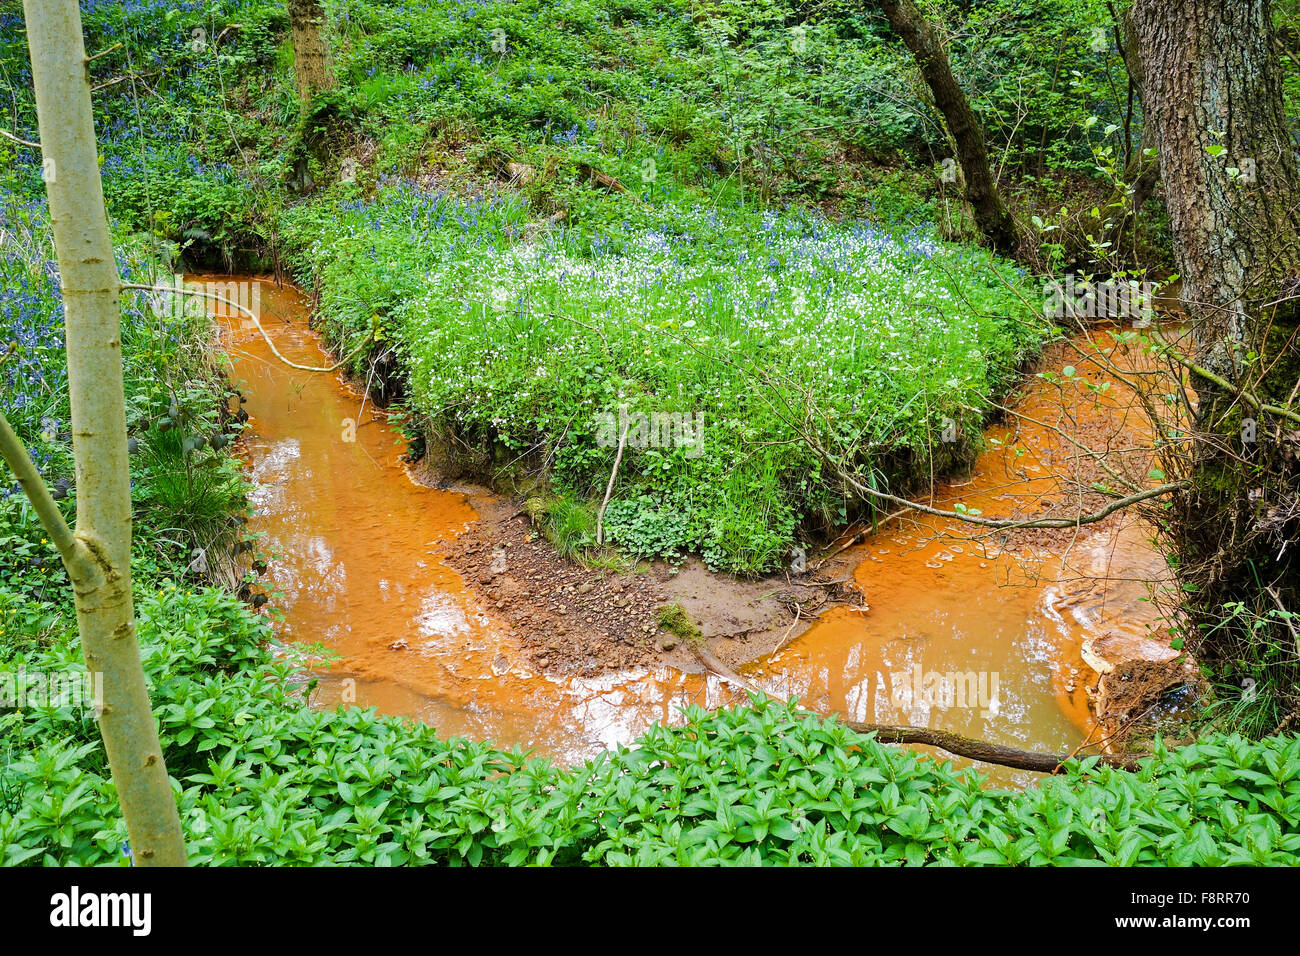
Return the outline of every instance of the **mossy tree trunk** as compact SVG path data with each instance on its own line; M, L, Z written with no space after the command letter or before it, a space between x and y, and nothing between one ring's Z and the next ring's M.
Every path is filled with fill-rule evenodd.
M315 0L289 0L288 7L290 18L294 56L294 68L301 106L306 111L312 99L318 92L331 89L336 86L331 56L325 32L326 18L323 5Z
M1133 9L1144 76L1144 110L1155 131L1184 304L1195 334L1193 385L1198 395L1192 465L1195 486L1177 499L1170 526L1196 625L1213 625L1229 601L1244 601L1255 619L1271 617L1271 625L1254 634L1237 627L1220 627L1198 644L1201 659L1215 665L1217 676L1279 668L1273 686L1294 684L1298 648L1274 609L1298 609L1300 562L1300 421L1294 419L1300 382L1297 294L1300 290L1300 185L1295 148L1284 121L1281 70L1271 45L1271 14L1269 0L1137 0Z
M130 574L131 508L122 371L119 284L101 187L86 56L77 0L23 0L50 213L60 274L64 312L77 494L77 528L73 535L6 422L0 430L0 444L61 554L73 586L81 645L88 670L102 675L103 705L99 726L136 861L139 865L185 865L186 857L176 805L158 739L136 639Z
M902 39L913 55L953 138L965 183L965 198L970 205L978 229L995 250L1006 255L1014 255L1019 244L1014 221L1001 198L990 162L983 127L953 74L949 59L937 31L919 10L913 0L880 0L880 5L894 32Z

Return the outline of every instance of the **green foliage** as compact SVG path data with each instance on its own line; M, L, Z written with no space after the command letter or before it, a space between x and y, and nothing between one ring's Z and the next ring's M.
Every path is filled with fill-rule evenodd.
M642 494L611 501L604 517L608 541L617 544L631 555L646 558L660 557L678 563L687 557L683 549L696 539L689 520L686 516L660 504L651 494Z
M605 521L610 538L633 555L679 558L694 550L715 567L745 573L778 566L804 523L848 516L844 490L794 438L791 423L811 420L840 463L891 487L954 461L934 440L945 417L969 431L1037 343L1014 292L1023 275L932 235L936 196L929 169L948 148L907 52L870 11L843 0L812 6L781 0L568 0L432 4L384 0L333 7L339 85L304 122L293 89L283 4L252 0L182 3L84 3L106 196L118 225L123 275L145 280L182 250L202 260L243 261L272 241L320 291L322 327L346 351L373 331L405 361L409 422L431 421L515 459L539 456L556 489L540 523L560 551L582 552L615 450L600 438L599 412L705 413L705 450L651 443L629 447ZM1292 862L1300 843L1300 738L1219 737L1148 759L1136 774L1073 761L1064 774L1018 793L986 789L978 777L772 701L687 719L576 768L563 768L366 710L312 711L306 652L275 645L267 623L229 595L197 584L191 550L239 538L242 491L203 313L161 316L139 295L124 299L123 340L137 520L133 567L145 664L194 862L217 864L1271 864ZM1112 169L1139 135L1106 8L1099 0L996 0L930 4L1002 169L1094 174L1099 158L1078 131L1095 118L1109 130ZM40 703L0 714L0 863L122 865L126 835L91 714ZM5 369L4 408L50 479L71 476L58 291L41 200L39 152L0 139L0 316L16 349ZM22 495L0 495L0 672L81 673L66 577ZM5 123L21 138L37 139L20 15L0 11ZM528 162L536 177L513 193L497 189L508 161ZM698 633L680 608L665 608L660 622L683 638ZM1291 51L1297 5L1274 7ZM591 169L619 179L628 193L594 190ZM557 234L528 228L561 208L568 216ZM1279 715L1243 709L1242 725L1273 726ZM282 214L290 178L306 199ZM343 160L359 160L355 182L342 177ZM880 169L902 156L919 171Z
M206 307L170 308L140 292L124 296L121 320L125 392L139 552L160 553L178 561L194 549L232 545L241 531L235 516L244 511L246 486L239 463L228 454L234 429L222 419L225 391L212 352L213 324ZM0 405L48 483L56 489L71 516L75 499L61 301L55 277L54 257L43 208L34 204L22 230L0 236L0 268L13 282L0 295L12 327L14 372ZM16 485L7 480L0 487L0 530L29 543L44 535ZM119 266L126 281L152 281L158 254L132 235L117 236ZM52 547L32 556L14 545L12 574L30 565L63 585L67 582Z
M927 474L945 418L976 434L983 409L1042 338L1016 291L1021 277L1008 265L936 240L925 230L831 223L816 214L725 212L668 205L624 210L625 220L605 231L586 225L524 243L518 240L526 210L517 199L499 194L471 201L397 182L367 200L336 198L297 208L282 219L289 258L321 291L319 322L345 352L376 324L404 360L411 410L472 446L499 449L501 459L524 462L536 453L558 489L588 500L604 492L624 423L631 431L606 519L611 540L636 556L677 558L696 551L714 568L748 574L779 566L799 527L813 515L843 515L855 507L818 455L801 440L794 423L812 420L817 439L849 470L879 471L902 483Z
M590 503L579 500L571 494L562 494L547 502L545 507L544 528L547 538L561 555L571 558L576 557L595 542L596 519L594 511Z
M295 116L290 75L268 75L267 66L275 62L281 33L289 27L284 5L255 0L225 0L201 4L177 4L146 0L138 3L93 3L82 10L94 97L104 191L111 215L124 226L170 240L202 256L229 262L243 244L263 233L268 209L276 205L266 190L280 176L274 149L281 137L277 126ZM0 66L7 76L26 80L4 84L4 107L24 139L36 140L36 121L21 14L0 13ZM41 192L39 152L14 146L14 164L0 161L1 178L10 178L18 195ZM255 98L279 122L267 123L265 117L245 117L232 105ZM10 149L0 146L0 160Z

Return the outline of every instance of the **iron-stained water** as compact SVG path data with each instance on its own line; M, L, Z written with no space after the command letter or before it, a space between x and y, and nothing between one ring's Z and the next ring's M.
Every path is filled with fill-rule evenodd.
M256 489L253 529L263 533L281 640L322 645L340 658L321 672L313 702L320 706L351 703L429 722L445 733L493 740L573 762L634 738L654 722L673 721L687 702L714 708L735 698L719 681L662 667L616 673L593 679L547 677L529 668L505 625L495 620L465 581L439 558L441 549L477 519L465 495L419 485L405 471L401 436L342 374L294 370L276 360L257 330L237 317L220 323L234 378L246 394L251 427L242 445ZM1136 525L1080 540L1065 565L1049 557L1030 571L971 540L968 528L929 521L894 524L860 547L859 577L870 611L835 611L773 657L752 662L745 672L761 684L797 694L806 705L872 722L926 724L1031 749L1069 750L1092 728L1083 686L1089 675L1078 653L1083 638L1100 626L1146 628L1136 586L1102 588L1078 598L1106 568L1129 563L1138 578L1155 574L1155 559ZM939 488L937 503L953 496L991 516L1008 509L1004 494L1033 495L1053 487L1040 456L1054 436L1021 428L1018 443L1031 453L1012 462L1004 448L983 455L969 485ZM334 364L308 326L309 302L298 289L261 282L261 322L288 359L310 367ZM985 699L962 708L915 698L927 675L984 675ZM994 779L1011 784L1033 778L993 767Z

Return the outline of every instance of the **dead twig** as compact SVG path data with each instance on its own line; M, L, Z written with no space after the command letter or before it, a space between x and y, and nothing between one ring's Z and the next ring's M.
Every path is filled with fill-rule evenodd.
M625 418L615 459L603 501L597 516L596 541L597 545L603 545L603 518L609 503L612 493L616 477L623 455L630 423L623 414L620 415ZM620 406L620 414L625 411L626 406Z

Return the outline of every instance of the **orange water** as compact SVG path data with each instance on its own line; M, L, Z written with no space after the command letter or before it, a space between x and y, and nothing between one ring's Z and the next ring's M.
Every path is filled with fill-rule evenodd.
M1068 535L1063 548L1051 553L1013 533L991 532L964 522L911 513L865 541L855 575L869 612L834 611L773 657L748 665L746 673L797 696L813 710L840 712L860 721L937 727L977 738L1029 749L1068 753L1096 729L1084 686L1094 677L1079 653L1086 638L1108 631L1143 636L1158 626L1147 583L1161 578L1165 567L1141 522L1126 514ZM1024 387L1014 409L1023 417L987 430L988 445L968 478L939 484L930 503L949 512L959 503L989 518L1011 517L1015 507L1032 515L1042 503L1068 500L1071 488L1054 477L1079 450L1061 437L1061 431L1095 448L1137 445L1145 431L1121 386L1099 396L1076 384L1059 387L1034 378ZM1074 340L1086 352L1115 346L1108 332ZM1068 352L1055 370L1069 362L1097 382L1086 358ZM1033 777L997 770L998 781L1022 781ZM1114 354L1116 365L1131 366L1140 356Z
M478 517L463 494L421 486L410 479L403 464L401 436L361 396L341 374L298 371L276 360L258 332L238 319L223 320L223 337L235 380L246 395L250 426L242 445L255 484L253 530L265 536L258 548L271 556L267 578L282 640L322 645L340 658L320 674L315 704L356 704L429 722L445 733L529 747L567 761L577 761L615 743L628 742L654 722L669 719L688 702L715 707L731 696L715 681L662 668L624 672L593 679L556 679L529 669L505 625L495 621L458 573L439 560L439 549ZM306 323L310 303L300 291L267 282L260 285L261 322L285 357L300 365L323 367L334 364Z
M477 519L465 495L417 485L404 469L400 436L341 374L297 371L276 360L256 330L235 319L222 321L224 343L247 403L251 427L242 445L256 489L253 528L266 536L260 548L272 556L267 576L282 640L323 645L339 659L319 675L315 704L356 704L427 721L445 732L523 746L571 763L616 743L628 743L654 722L674 720L687 702L713 708L734 698L717 680L661 667L616 673L593 679L547 677L530 670L505 624L495 620L460 576L439 559L440 549ZM1079 646L1090 629L1111 625L1145 627L1135 585L1106 589L1066 610L1055 607L1083 572L1086 585L1113 560L1149 577L1153 558L1136 527L1084 536L1066 563L1048 559L1031 568L985 551L963 527L929 521L895 525L863 544L858 575L871 611L835 611L774 657L754 662L746 671L761 684L798 695L809 706L866 720L933 725L1024 747L1059 750L1076 746L1090 727ZM939 503L950 494L991 516L1008 507L1004 495L1049 492L1050 434L1022 431L1018 440L1030 453L1011 462L1008 451L992 451L981 458L971 485L938 490ZM974 707L896 706L886 686L916 665L927 672L997 674L997 700ZM298 290L261 282L261 322L286 358L307 366L334 364L306 323L310 303ZM1032 777L995 770L998 781L1018 782Z

